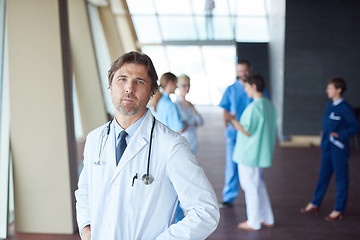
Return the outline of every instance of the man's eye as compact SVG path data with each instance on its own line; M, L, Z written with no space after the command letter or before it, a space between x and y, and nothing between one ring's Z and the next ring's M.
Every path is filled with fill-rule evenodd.
M136 83L140 84L144 84L144 82L143 81L139 81Z

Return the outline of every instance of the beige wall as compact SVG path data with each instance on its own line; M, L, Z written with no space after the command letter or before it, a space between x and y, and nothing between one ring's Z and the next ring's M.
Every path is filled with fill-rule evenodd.
M73 193L71 192L67 140L67 133L62 64L61 43L58 0L12 0L7 2L7 14L9 67L11 118L11 149L13 154L14 166L15 206L15 220L16 232L63 233L72 233L74 229L73 225L72 202Z

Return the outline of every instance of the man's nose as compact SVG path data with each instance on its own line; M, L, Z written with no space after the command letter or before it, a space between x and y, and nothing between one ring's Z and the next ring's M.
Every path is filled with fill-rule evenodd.
M134 91L134 83L132 81L128 81L125 86L125 91L129 93L133 93Z

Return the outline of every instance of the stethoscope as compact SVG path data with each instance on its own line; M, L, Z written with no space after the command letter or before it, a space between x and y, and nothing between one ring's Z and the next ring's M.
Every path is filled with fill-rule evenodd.
M102 165L103 163L103 161L101 159L102 154L110 133L110 127L113 120L113 118L108 124L106 128L105 127L101 135L100 146L99 150L98 157L97 161L94 162L94 165ZM150 135L149 151L147 163L147 172L142 176L142 180L144 183L144 184L148 185L152 183L154 179L152 175L149 172L150 165L150 161L152 142L153 132L155 124L155 117L154 117ZM133 179L133 184L134 182L134 180L137 179L137 174L136 174Z

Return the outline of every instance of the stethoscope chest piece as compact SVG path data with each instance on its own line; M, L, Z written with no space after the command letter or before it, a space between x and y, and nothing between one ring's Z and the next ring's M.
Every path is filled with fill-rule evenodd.
M152 183L153 182L153 178L151 174L145 174L142 176L142 180L146 186L147 185L148 185Z

